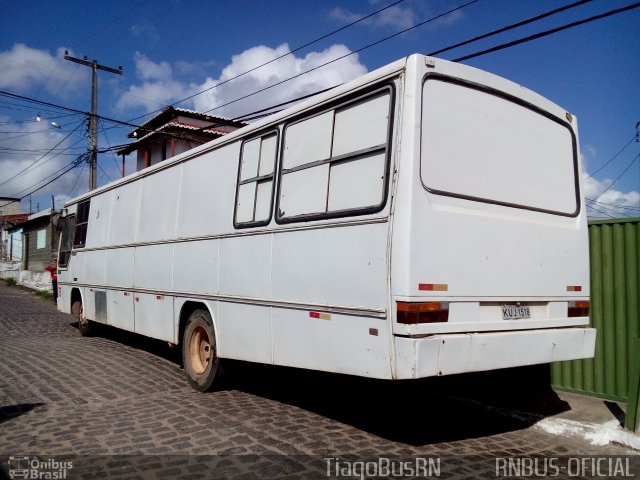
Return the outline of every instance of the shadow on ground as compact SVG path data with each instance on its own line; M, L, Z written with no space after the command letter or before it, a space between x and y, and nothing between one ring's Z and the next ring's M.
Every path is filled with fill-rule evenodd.
M0 406L0 424L27 413L39 407L44 405L44 403L28 403L26 404L21 404L5 406Z
M560 399L544 380L548 366L532 367L409 381L386 381L288 368L233 362L228 368L228 387L308 410L389 440L416 446L489 436L527 428L542 418L565 411L570 407Z
M166 359L179 365L182 365L181 353L180 349L175 347L170 346L168 342L150 338L138 334L102 324L92 323L92 336L96 336L115 341L133 348L144 351L160 358ZM69 325L77 329L78 327L78 322L74 322Z
M237 390L301 408L390 440L416 446L489 436L506 432L525 429L541 419L568 410L570 405L560 399L550 387L549 366L544 365L406 381L389 381L227 360L224 364L225 373L221 388ZM181 365L180 349L170 347L167 343L99 324L96 334Z

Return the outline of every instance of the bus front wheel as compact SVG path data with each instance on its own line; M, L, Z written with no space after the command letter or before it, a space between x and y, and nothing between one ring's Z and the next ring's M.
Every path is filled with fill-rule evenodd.
M78 327L79 331L82 336L91 336L92 332L92 326L90 321L84 315L82 302L79 300L75 300L72 304L71 309L71 313L76 319L78 323Z
M220 372L220 360L217 355L216 342L211 316L207 310L199 309L191 313L187 322L183 336L182 349L184 369L190 384L195 390L203 392L210 390Z

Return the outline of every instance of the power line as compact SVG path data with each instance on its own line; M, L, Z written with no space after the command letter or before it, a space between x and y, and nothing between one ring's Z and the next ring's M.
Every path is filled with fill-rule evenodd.
M458 11L478 1L479 0L472 0L459 6L402 30L379 40L366 45L358 49L300 73L248 94L212 108L203 113L207 113L240 101L262 92L319 69L327 65L331 64L367 49L391 39L402 34L436 20L456 11Z
M52 175L56 175L54 178L44 184L25 194L19 197L18 196L18 200L22 200L52 183L74 168L75 168L83 162L88 155L88 153L86 152L77 157L74 161L66 165L60 169L39 182L31 186L34 186L43 181L49 179ZM29 188L24 189L17 194L11 197L16 197L21 194ZM14 202L12 201L7 203L0 206L1 208Z
M66 136L46 153L38 159L8 179L0 182L0 186L5 184L19 176L23 174L34 166L42 160L61 144L69 137L78 129L80 125L78 125L74 130L69 132Z
M292 54L329 37L352 26L380 13L405 1L406 0L398 0L386 6L356 20L344 26L330 32L304 44L295 48L287 53L278 56L270 60L221 82L171 104L174 106L185 101L237 79L247 74L257 70L276 61ZM143 116L152 114L161 111L161 109L142 115ZM136 117L137 119L142 117Z
M487 49L452 60L455 62L459 62L511 47L534 40L574 27L630 10L634 9L640 6L640 2L638 2L627 6L613 10L582 20L570 23L556 28L541 32L509 42Z
M109 141L106 129L105 129L103 121L100 118L99 124L107 144L108 148L107 150L109 151L118 171L120 171L120 167L118 164L117 159L113 151Z
M614 186L626 173L636 161L640 158L640 153L633 158L633 159L622 172L608 187L597 195L596 198L600 197Z
M427 54L429 56L434 56L459 47L508 31L537 21L556 14L592 1L593 0L581 0L564 6L527 19L498 29L472 38L455 44Z
M625 146L612 157L608 160L600 167L596 170L590 174L583 178L584 179L592 178L592 177L603 169L614 160L634 141L636 136L634 135Z
M589 208L605 216L613 219L614 217L605 212L594 207L589 205L587 205L587 208Z
M640 207L627 206L610 204L608 203L597 201L589 198L585 198L587 201L601 205L611 208L623 209L628 210L636 210L640 211Z

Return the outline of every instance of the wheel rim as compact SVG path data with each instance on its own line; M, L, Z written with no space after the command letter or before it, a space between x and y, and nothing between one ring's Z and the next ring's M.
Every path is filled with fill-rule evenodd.
M201 326L197 326L192 332L189 343L189 354L191 366L194 373L198 375L204 373L207 369L211 358L212 348L208 333L205 328Z
M83 309L82 304L74 304L75 309L74 307L75 312L72 312L75 316L79 324L79 325L84 326L88 324L88 323L87 319L83 316Z

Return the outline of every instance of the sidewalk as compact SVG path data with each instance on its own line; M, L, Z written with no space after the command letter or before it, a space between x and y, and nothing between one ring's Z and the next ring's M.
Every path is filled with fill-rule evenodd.
M551 417L541 419L535 427L552 434L581 437L593 445L601 446L616 443L628 447L640 454L640 435L634 433L623 428L626 404L565 392L556 392L559 398L568 403L570 408L566 411Z
M623 428L626 404L589 396L556 390L549 387L550 383L547 378L548 368L543 365L516 369L508 371L484 372L468 375L463 383L454 379L441 379L435 393L470 407L530 424L533 429L561 438L571 439L597 447L618 445L630 450L628 454L640 454L640 436ZM434 393L430 385L422 387Z

